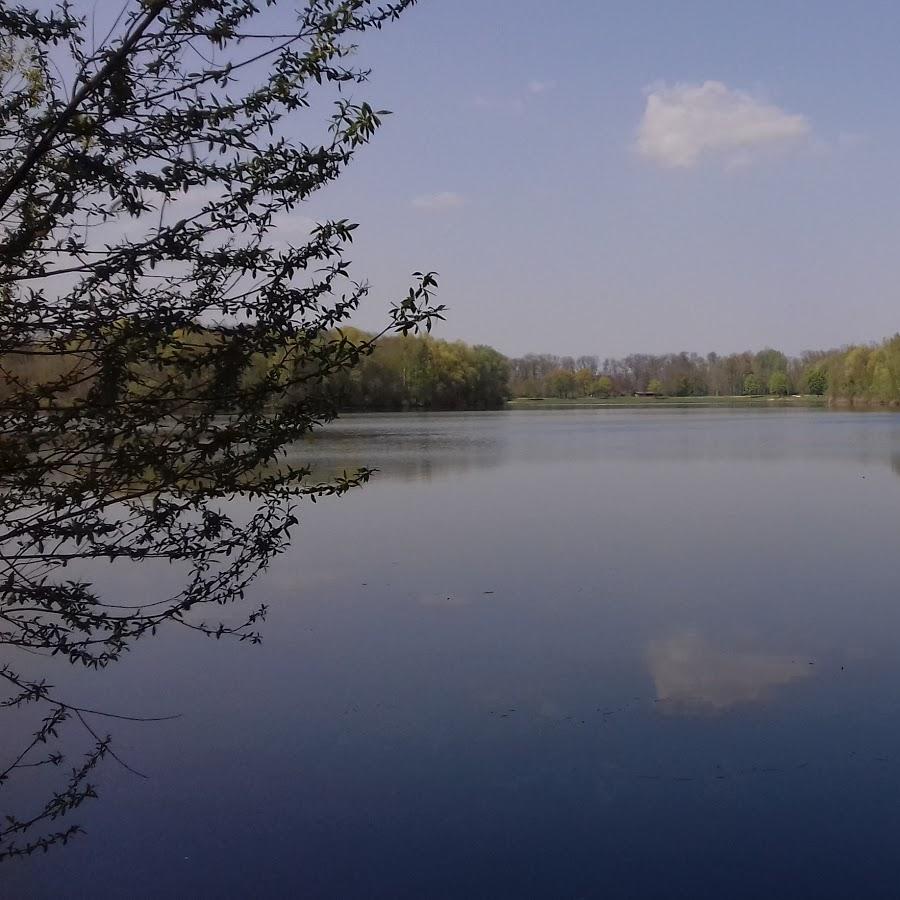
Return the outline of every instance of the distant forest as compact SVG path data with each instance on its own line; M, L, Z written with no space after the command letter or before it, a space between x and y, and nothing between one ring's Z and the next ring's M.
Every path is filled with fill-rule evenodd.
M91 397L113 405L141 395L149 385L168 383L173 394L189 402L192 394L222 390L222 413L227 412L233 384L265 386L275 379L285 381L278 403L283 404L314 397L317 402L325 399L340 410L467 409L492 409L501 407L509 397L509 361L493 348L412 335L383 336L372 345L373 336L352 327L332 331L321 339L335 353L355 361L353 366L333 370L326 378L310 368L297 349L272 336L270 353L255 353L248 359L232 354L226 332L207 327L180 329L160 337L155 362L127 363L128 321L110 327L109 339L122 345L122 353L106 371L94 370L90 348L82 338L60 339L52 350L19 351L0 356L0 402L16 395L40 399L61 392L74 407ZM219 355L236 361L216 372L205 366L211 348L217 348Z
M508 360L496 350L488 346L445 341L427 336L406 336L381 337L371 355L362 357L356 367L338 373L324 385L336 406L345 410L460 409L493 409L501 407L509 397L510 366ZM356 343L371 336L345 329Z
M725 355L682 352L658 355L634 354L619 359L532 354L509 359L491 347L413 335L382 337L371 352L360 355L358 364L317 383L301 382L286 388L285 399L297 399L298 392L321 392L341 410L439 410L496 409L512 398L601 399L643 393L670 397L819 395L836 404L900 405L900 333L878 345L852 346L830 351L808 351L794 358L774 349ZM52 357L21 353L0 359L0 397L41 384L51 385L67 367L79 366L77 348ZM273 367L269 358L255 358L235 377L262 380ZM329 340L347 340L359 346L372 336L349 327L330 336ZM215 329L197 329L181 348L217 340ZM87 393L97 374L86 372L72 403ZM171 377L172 367L162 356L153 378ZM128 378L115 392L122 398L130 391ZM282 356L289 352L283 347L273 353ZM147 372L133 381L147 381ZM190 377L184 391L190 394Z
M445 341L431 337L392 337L380 339L372 355L363 358L355 369L341 373L326 386L334 401L342 409L488 409L501 407L507 399L531 397L568 399L628 396L638 392L674 397L725 396L786 396L798 394L826 396L833 402L879 405L900 403L900 334L878 345L849 347L835 350L809 351L793 358L776 349L722 355L681 352L661 355L635 354L619 359L532 354L510 359L488 346ZM355 341L368 336L361 332L353 332Z
M724 396L785 396L796 394L826 396L834 403L889 405L900 403L900 334L877 345L853 346L833 350L805 352L798 357L790 357L778 350L768 348L756 353L746 352L720 356L714 352L704 356L687 352L659 355L635 354L619 359L600 359L594 356L566 357L533 354L509 360L510 373L509 388L511 397L602 398L643 392L672 397Z
M533 354L510 360L510 394L515 397L549 397L564 398L621 396L641 392L674 397L765 395L785 396L796 393L822 395L828 391L830 368L839 351L812 351L794 359L777 350L768 348L757 353L745 352L722 356L712 352L706 356L684 352L658 355L634 354L618 359L599 359L595 356L565 357Z

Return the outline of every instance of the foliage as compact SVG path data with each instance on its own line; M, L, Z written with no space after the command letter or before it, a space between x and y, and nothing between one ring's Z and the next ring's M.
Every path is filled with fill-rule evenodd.
M768 382L768 394L775 396L787 396L790 391L790 385L786 373L782 371L775 371L770 376Z
M761 379L754 373L748 373L745 377L743 383L743 393L746 395L759 395L763 393L763 387Z
M577 385L574 373L566 369L560 368L554 371L547 377L546 386L547 391L550 395L561 398L567 398L575 396Z
M339 408L353 410L455 409L498 409L507 399L509 372L506 358L491 347L439 340L427 336L417 337L409 335L382 338L372 353L351 370L339 372L325 382L324 390Z
M632 354L620 359L607 358L601 361L598 356L563 357L547 354L532 354L510 360L510 395L514 397L554 396L558 397L625 396L638 392L649 392L683 398L713 395L738 395L743 393L745 376L752 373L759 382L758 394L766 393L773 374L780 373L788 379L788 393L804 384L804 371L828 358L829 352L810 352L792 360L779 351L770 348L756 353L744 352L723 356L712 352L706 356L684 352L658 355ZM575 375L574 384L561 372ZM597 388L600 378L605 379L603 388ZM780 377L775 383L782 385Z
M803 379L808 393L819 396L824 395L828 389L828 377L825 367L819 365L809 367L804 373Z
M828 390L831 399L853 403L881 405L892 405L900 403L900 333L876 346L853 346L838 354L833 355L826 364Z
M85 666L103 667L165 624L178 624L208 636L255 641L264 606L228 622L203 618L202 610L239 600L252 580L284 547L297 520L296 501L341 493L369 477L365 470L322 485L307 483L307 470L285 465L282 449L335 414L325 384L372 354L377 336L354 338L339 330L369 289L351 280L345 253L356 226L343 218L324 222L299 237L289 227L297 205L336 179L377 130L384 113L343 93L365 82L367 73L350 63L354 39L397 18L416 1L318 0L268 3L281 11L276 34L251 0L130 0L118 17L101 24L79 17L65 1L43 12L0 4L0 319L0 362L4 384L0 407L0 640L7 652L45 651ZM167 598L135 607L66 574L76 560L139 563L150 558L180 562L189 570L182 590ZM0 835L0 858L66 841L69 831L29 839L33 827L57 818L93 792L86 779L108 747L98 736L95 755L75 770L61 801L32 816L10 817ZM44 705L50 724L0 779L36 762L31 758L73 714L90 731L86 714L56 698L46 685L3 667L0 678L11 691L2 706ZM431 301L435 277L424 273L392 309L386 330L412 334L441 314ZM226 502L240 492L253 507L248 521L233 521ZM303 142L291 121L305 111L311 115Z
M771 348L767 348L754 355L752 371L760 380L763 385L768 385L773 375L778 374L786 374L788 367L788 360L784 353Z
M594 382L593 395L602 398L607 398L612 395L614 388L612 380L608 375L602 375Z

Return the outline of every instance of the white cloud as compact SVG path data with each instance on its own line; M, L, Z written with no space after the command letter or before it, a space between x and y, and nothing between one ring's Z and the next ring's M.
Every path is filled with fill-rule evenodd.
M412 199L412 206L420 210L435 211L445 211L461 207L465 204L465 199L459 194L454 192L447 191L435 193L420 195Z
M731 89L721 82L709 81L702 84L662 85L648 91L646 106L638 134L637 149L646 159L666 168L691 168L705 157L720 159L730 166L752 162L763 150L787 146L809 137L812 129L806 117L791 113L744 92Z

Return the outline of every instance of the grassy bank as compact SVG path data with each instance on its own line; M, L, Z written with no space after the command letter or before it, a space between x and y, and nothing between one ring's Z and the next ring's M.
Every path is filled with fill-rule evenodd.
M821 396L805 395L778 398L761 396L749 396L659 397L651 398L639 397L583 398L571 399L549 398L515 398L507 403L507 409L552 409L575 408L645 409L660 408L726 408L797 407L824 408L827 400Z

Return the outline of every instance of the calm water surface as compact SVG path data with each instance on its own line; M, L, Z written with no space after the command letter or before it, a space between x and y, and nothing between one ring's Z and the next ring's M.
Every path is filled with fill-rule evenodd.
M363 491L307 509L294 547L254 589L271 606L263 647L237 646L174 633L137 649L114 670L96 678L54 669L50 679L95 706L143 715L183 713L178 722L114 728L119 752L150 777L140 781L108 763L98 779L102 796L81 812L89 834L64 850L0 870L0 895L14 897L593 898L896 897L900 891L896 843L900 817L900 415L803 411L692 411L556 412L348 417L296 453L327 471L371 464L382 471ZM133 596L159 591L174 572L126 586Z

